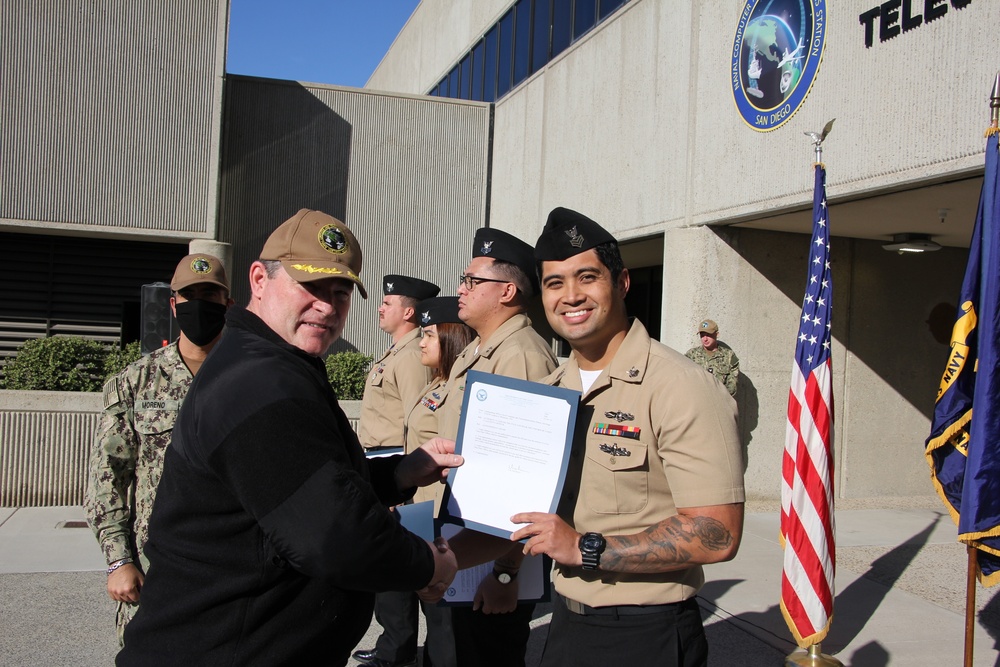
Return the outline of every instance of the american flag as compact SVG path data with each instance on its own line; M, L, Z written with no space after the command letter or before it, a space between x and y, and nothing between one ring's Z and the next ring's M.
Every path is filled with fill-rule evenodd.
M832 285L829 252L829 235L824 166L816 164L812 240L810 246L808 280L799 323L788 403L788 418L782 466L782 508L780 529L784 552L780 607L788 625L798 644L804 648L820 642L828 632L833 608L835 560L834 556L832 431L833 411L831 388L831 319Z

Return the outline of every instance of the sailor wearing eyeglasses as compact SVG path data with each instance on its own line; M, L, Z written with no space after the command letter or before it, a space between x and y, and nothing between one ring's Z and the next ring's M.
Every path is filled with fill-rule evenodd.
M441 437L456 439L468 370L474 370L532 381L542 380L557 367L557 361L548 344L533 328L525 312L529 301L539 292L533 247L506 232L491 228L481 228L475 233L471 260L460 279L458 290L459 317L478 334L456 359L445 388L444 399L437 409ZM458 665L505 666L524 665L524 656L534 604L517 604L517 572L523 559L519 544L511 552L495 561L494 576L487 576L480 585L474 609L457 607L452 610Z

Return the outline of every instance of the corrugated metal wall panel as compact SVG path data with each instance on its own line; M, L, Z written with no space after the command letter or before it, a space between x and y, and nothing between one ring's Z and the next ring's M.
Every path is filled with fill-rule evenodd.
M68 505L82 505L87 475L87 462L93 437L100 413L42 412L0 411L0 506L9 507Z
M443 294L454 294L458 276L469 260L474 229L484 225L487 213L486 187L489 154L490 108L487 104L415 97L281 81L232 76L227 81L219 239L233 244L233 293L238 302L247 303L247 270L272 230L302 207L320 209L345 221L360 239L365 257L362 274L371 295L367 302L357 297L339 349L355 348L368 354L379 354L389 343L389 337L377 328L377 309L381 296L381 276L391 272L418 276L440 284Z
M71 3L52 0L0 4L0 147L0 223L24 226L108 228L121 233L162 233L191 236L214 235L219 135L228 0L182 0L166 3L136 3L125 0L83 0Z

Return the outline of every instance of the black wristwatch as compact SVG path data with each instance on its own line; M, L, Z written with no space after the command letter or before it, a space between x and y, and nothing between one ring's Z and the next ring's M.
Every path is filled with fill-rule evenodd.
M510 572L496 570L495 566L491 573L501 584L505 585L510 583L516 578L518 573L516 571L512 573Z
M600 556L605 551L606 545L606 539L599 533L593 532L589 532L581 536L579 543L579 547L581 552L583 563L582 567L586 570L598 570L600 563Z

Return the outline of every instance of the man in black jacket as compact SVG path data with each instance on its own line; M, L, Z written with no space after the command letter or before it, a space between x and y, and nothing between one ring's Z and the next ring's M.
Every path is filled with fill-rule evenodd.
M321 212L303 209L273 232L250 271L251 299L248 308L231 308L223 338L206 361L189 392L166 457L147 546L150 561L141 610L128 628L117 665L204 664L343 664L370 624L375 591L445 588L456 572L455 555L444 546L435 547L403 529L386 508L411 496L416 486L434 483L460 461L449 441L433 440L412 455L367 460L329 384L320 357L341 334L355 288L367 299L360 276L362 257L357 240L343 223Z

